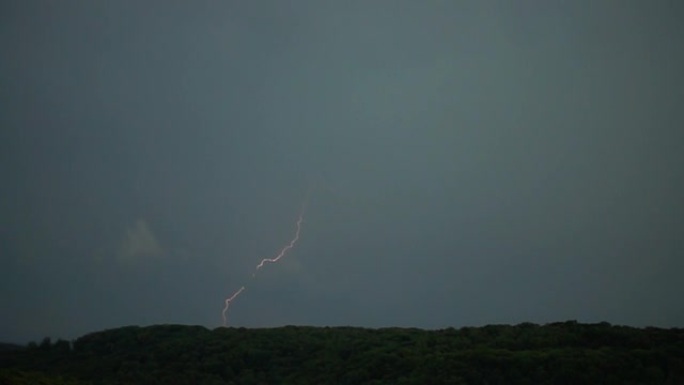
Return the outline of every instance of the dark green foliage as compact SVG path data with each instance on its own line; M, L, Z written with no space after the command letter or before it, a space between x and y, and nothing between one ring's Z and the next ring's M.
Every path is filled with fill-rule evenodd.
M0 384L5 385L5 384L10 385L83 385L90 384L87 382L83 382L72 379L67 379L57 375L46 375L41 373L21 371L14 369L0 369Z
M633 328L606 324L581 324L571 321L541 326L527 323L515 326L493 325L477 328L447 329L432 331L398 328L370 329L346 327L324 328L291 326L269 329L221 328L211 331L202 327L170 325L146 327L127 327L89 334L74 341L73 346L67 341L52 342L49 338L21 349L0 350L0 383L111 384L401 384L684 384L684 333L683 329Z

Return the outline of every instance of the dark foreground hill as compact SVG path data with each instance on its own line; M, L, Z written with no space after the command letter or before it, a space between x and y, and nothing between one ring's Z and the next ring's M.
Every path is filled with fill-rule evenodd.
M328 328L291 326L271 329L221 328L212 330L197 326L166 325L146 327L125 327L86 335L73 342L48 340L19 349L0 350L0 384L355 384L621 384L684 384L684 330L651 328L640 329L606 324L581 324L571 321L540 326L527 323L515 326L499 325L430 331L398 328L372 329L345 327Z

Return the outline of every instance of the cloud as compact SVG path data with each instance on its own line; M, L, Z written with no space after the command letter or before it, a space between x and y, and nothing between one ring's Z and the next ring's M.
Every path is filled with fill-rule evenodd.
M161 257L163 254L163 250L158 241L152 232L144 219L138 219L133 226L128 228L121 244L119 255L120 259L128 259L150 257Z

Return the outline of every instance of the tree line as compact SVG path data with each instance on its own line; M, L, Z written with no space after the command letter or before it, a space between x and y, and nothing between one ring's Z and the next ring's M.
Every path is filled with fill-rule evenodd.
M607 323L587 324L570 321L540 325L530 323L427 330L408 328L311 327L293 326L261 329L233 328L207 329L199 326L161 325L145 327L130 326L88 334L73 341L47 339L21 347L3 347L0 351L0 384L337 384L342 385L381 384L508 384L684 384L684 329L640 328L611 325Z

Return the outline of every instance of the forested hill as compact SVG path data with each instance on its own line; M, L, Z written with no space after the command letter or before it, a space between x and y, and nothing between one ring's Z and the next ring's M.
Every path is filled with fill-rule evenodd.
M197 326L164 325L145 327L126 327L89 334L71 342L46 340L23 348L0 350L0 384L350 384L672 384L684 384L684 329L642 329L606 324L582 324L571 321L540 326L527 323L514 326L497 325L428 331L417 329L394 328L374 329L343 327L303 327L291 326L268 329L222 328L211 330Z

